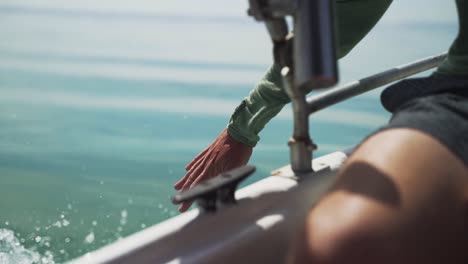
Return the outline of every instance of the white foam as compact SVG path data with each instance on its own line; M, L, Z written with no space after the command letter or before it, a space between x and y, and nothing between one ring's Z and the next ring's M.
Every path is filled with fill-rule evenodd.
M51 264L55 263L52 255L50 251L46 252L46 253L43 257L37 252L33 250L27 249L22 245L19 240L15 235L13 231L6 229L0 229L0 263L5 264L30 264L34 263L43 264ZM36 236L36 242L38 239Z

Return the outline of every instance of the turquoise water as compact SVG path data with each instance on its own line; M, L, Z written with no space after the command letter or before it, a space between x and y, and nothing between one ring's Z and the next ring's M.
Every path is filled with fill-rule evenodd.
M70 1L65 4L55 0L27 1L3 1L0 7L0 263L60 263L71 259L175 215L177 210L168 199L174 194L172 186L184 173L185 164L212 141L225 126L232 111L262 75L270 63L270 45L264 28L244 15L247 1L207 0L189 4L180 0L167 3L140 0L129 3L118 1ZM453 4L438 0L428 1L419 0L407 3L396 1L378 26L340 65L342 82L362 77L387 68L446 50L456 33L456 20ZM311 118L312 135L319 146L318 156L353 145L387 120L389 116L378 103L379 91L374 91L333 107ZM290 110L286 109L261 133L262 141L256 149L251 162L259 170L248 183L269 175L269 171L288 163L287 141L291 130Z

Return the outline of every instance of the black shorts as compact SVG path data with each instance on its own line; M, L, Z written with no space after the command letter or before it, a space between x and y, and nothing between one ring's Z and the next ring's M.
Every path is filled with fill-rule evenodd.
M384 107L389 111L393 113L392 117L387 126L383 127L378 131L394 128L410 128L418 130L431 136L443 144L448 148L468 166L468 79L457 79L451 78L430 76L432 77L408 79L397 83L385 89L381 96L381 100Z

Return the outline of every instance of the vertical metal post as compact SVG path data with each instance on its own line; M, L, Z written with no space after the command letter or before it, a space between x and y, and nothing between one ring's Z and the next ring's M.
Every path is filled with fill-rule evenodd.
M312 153L316 148L309 135L309 121L308 106L306 101L305 92L295 85L294 80L294 73L290 67L283 67L281 71L286 89L288 94L291 99L293 109L294 127L293 135L288 142L290 149L290 160L292 169L298 177L299 176L309 173L313 171L311 162L312 158Z
M294 31L295 35L294 42L294 57L295 85L307 92L311 90L330 87L336 84L338 79L335 45L335 38L333 0L298 0L298 5L294 19Z
M310 90L329 87L335 84L338 79L336 58L335 51L333 11L332 1L328 0L298 0L298 7L295 14L294 21L294 25L295 36L293 42L293 69L286 67L282 68L282 73L289 97L291 98L294 118L294 130L292 138L289 140L290 152L290 160L293 171L299 176L313 171L311 163L312 157L312 153L316 148L311 139L309 133L309 117L308 105L306 101L306 95Z
M294 130L293 135L289 142L290 150L290 161L294 172L299 176L313 171L311 166L312 152L316 147L309 136L308 106L306 100L306 95L310 90L329 87L336 84L338 77L335 50L333 8L333 0L249 0L250 6L247 13L259 21L265 21L269 33L274 44L274 51L275 63L282 66L282 74L287 92L291 99L294 117ZM294 28L293 51L290 50L287 24L285 20L286 15L294 15Z

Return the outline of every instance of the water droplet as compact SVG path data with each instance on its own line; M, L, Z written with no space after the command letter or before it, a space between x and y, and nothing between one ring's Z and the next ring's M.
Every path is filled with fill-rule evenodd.
M122 210L121 213L121 218L120 223L121 225L125 225L127 221L126 222L127 215L128 217L128 214L126 210Z
M142 223L141 226L141 228L145 228L146 226L146 224Z
M97 225L97 221L92 221L92 225L95 226Z
M85 242L88 243L93 243L93 242L95 238L94 233L91 231L85 238Z
M7 222L6 220L5 225L8 226L9 224L8 220Z
M100 183L102 186L104 183L104 181L101 180Z
M65 249L64 251L63 249L59 251L62 255L63 254L65 253Z
M129 198L128 200L128 204L133 204L133 200Z
M63 227L62 226L62 225L60 221L58 221L53 224L51 225L59 228Z
M71 223L67 220L65 218L62 222L62 223L63 226L67 226Z
M62 213L60 216L61 220L62 219L65 217Z
M126 210L122 210L121 212L121 216L122 218L126 218L127 216L128 215Z
M35 227L36 232L37 231L40 231L41 228L39 227Z
M70 211L72 209L72 205L70 204L68 204L67 207Z
M120 226L118 227L117 228L118 232L120 232L124 229Z
M67 243L68 243L72 240L70 238L66 238L65 241Z
M41 240L41 237L39 236L38 235L35 239L35 240L38 244Z

